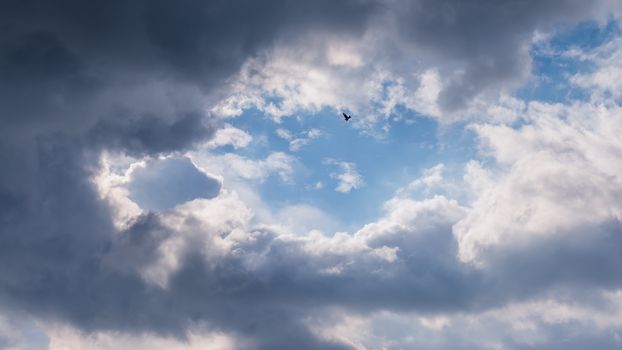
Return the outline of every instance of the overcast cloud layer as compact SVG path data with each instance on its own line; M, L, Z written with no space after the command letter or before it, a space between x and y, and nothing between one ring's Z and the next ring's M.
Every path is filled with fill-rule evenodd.
M619 349L622 345L622 130L621 39L615 35L599 45L549 53L591 67L578 73L568 73L560 82L581 93L559 101L520 98L519 89L541 78L534 75L533 47L544 48L557 33L587 21L598 27L616 23L621 7L616 1L363 1L104 1L8 1L0 6L0 347L32 349L134 349L139 348L294 349ZM297 173L308 171L304 151L330 137L330 133L313 127L294 133L279 125L274 133L286 148L259 154L248 149L266 143L266 135L229 124L250 109L277 123L343 109L356 115L351 128L378 143L403 119L423 118L443 127L455 123L474 135L474 159L465 158L458 176L446 176L442 159L402 187L375 198L383 212L345 231L327 211L290 197L286 209L271 207L258 188L275 182L298 187ZM305 191L331 190L341 200L373 185L362 165L326 153L320 157L328 179L306 185Z

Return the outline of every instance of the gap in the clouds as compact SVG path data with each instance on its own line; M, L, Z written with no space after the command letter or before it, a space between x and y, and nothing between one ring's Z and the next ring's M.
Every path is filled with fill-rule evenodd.
M585 101L589 99L589 92L575 86L569 81L570 76L580 73L588 73L595 68L593 64L570 54L573 50L577 52L586 52L604 44L621 34L620 26L614 21L609 21L605 24L592 21L587 21L571 26L560 26L555 29L555 35L534 45L530 51L533 62L532 70L533 80L516 92L518 98L529 101L535 100L552 103L562 103L573 100Z
M219 194L221 185L219 181L206 175L197 169L190 159L182 157L171 157L166 159L150 160L145 167L139 167L132 172L132 180L128 187L129 197L143 209L160 211L172 208L179 204L198 198L212 198Z
M293 155L298 161L292 182L288 184L277 176L270 177L259 186L259 193L264 201L275 211L292 205L306 204L318 208L340 223L338 229L351 231L382 215L382 206L385 201L395 195L396 190L407 185L421 175L424 170L440 163L444 163L449 177L455 176L461 178L464 165L469 159L475 158L474 135L461 124L441 126L434 119L426 118L406 110L400 111L401 118L390 118L383 138L373 137L357 128L356 124L361 116L354 115L352 120L346 124L338 111L327 108L315 113L304 113L281 118L279 124L256 109L246 110L240 117L230 121L234 126L250 133L255 138L251 146L235 151L240 155L254 159L263 159L273 152L283 152ZM338 166L327 161L354 163L357 171L362 175L365 185L345 193L335 191L339 181L330 175L342 171ZM311 129L319 129L321 134L296 150L291 150L289 141L277 135L277 128L286 130L294 137L303 137ZM384 126L376 124L376 129Z

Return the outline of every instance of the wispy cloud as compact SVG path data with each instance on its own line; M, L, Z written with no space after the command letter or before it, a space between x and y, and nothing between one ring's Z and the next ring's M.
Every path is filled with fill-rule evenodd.
M310 141L319 137L323 135L323 132L319 129L315 128L300 132L294 135L289 131L282 128L278 128L275 132L277 136L289 142L289 150L293 152L299 151L302 147L310 143Z
M338 180L338 184L335 190L344 193L348 193L353 190L361 187L365 185L363 177L358 171L355 163L340 161L328 158L323 161L323 164L334 165L340 168L340 172L335 172L330 174L331 177Z

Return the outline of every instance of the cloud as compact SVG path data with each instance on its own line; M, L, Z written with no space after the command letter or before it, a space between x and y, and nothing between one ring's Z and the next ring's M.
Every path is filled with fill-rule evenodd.
M289 142L289 147L290 151L295 152L300 150L303 146L307 145L310 141L323 135L323 133L320 129L314 128L298 133L298 135L294 135L289 131L279 127L276 131L277 136Z
M236 149L243 148L248 146L252 140L252 136L243 130L234 127L227 123L224 127L217 130L213 138L204 145L209 149L211 149L229 145Z
M339 192L347 193L354 189L357 189L365 185L362 175L358 172L354 163L348 162L339 161L332 159L325 159L324 164L335 165L341 169L341 173L331 173L331 177L336 179L339 181L337 187L334 189Z
M8 245L2 247L3 304L7 307L29 312L48 320L65 320L87 331L115 330L132 333L145 331L181 335L197 318L214 327L231 330L236 337L253 339L253 348L284 347L294 343L311 348L344 348L334 342L317 339L301 321L308 313L308 309L295 307L299 303L325 303L323 295L335 295L330 301L347 305L363 305L376 299L381 305L405 302L399 291L403 285L399 271L401 264L394 265L398 250L388 244L366 245L364 240L343 235L332 238L321 236L289 236L251 225L252 214L234 194L224 192L212 199L196 200L177 207L165 214L140 215L126 230L116 233L109 215L100 215L107 207L95 200L96 193L86 191L68 191L76 187L90 189L82 172L82 159L75 157L57 158L65 154L56 147L52 153L40 154L41 159L53 159L42 175L57 179L47 195L48 201L74 193L72 201L57 201L51 206L44 202L32 203L33 209L47 214L32 224L37 229L32 231L17 215L27 215L13 210L2 212L12 227L2 232L5 238L18 245L27 245L41 259L35 260ZM373 285L386 276L394 287L383 290ZM276 328L286 329L292 337L274 337ZM451 237L449 221L439 219L445 229L445 237ZM423 282L412 280L412 289L425 288ZM327 288L326 293L316 294L319 286ZM266 310L272 310L273 318L265 318ZM366 270L375 271L368 280ZM72 214L79 209L79 221ZM356 284L349 283L350 276L355 277ZM54 236L64 239L55 243Z
M289 131L285 129L281 128L278 128L276 131L277 136L283 139L288 141L292 139L293 137Z
M580 348L584 346L608 349L615 349L620 343L619 335L620 327L619 319L620 309L619 294L611 293L604 297L607 308L596 305L577 305L571 301L567 302L550 299L546 299L523 303L519 302L510 304L500 308L477 314L471 313L437 316L385 312L368 315L349 316L336 312L331 320L336 328L341 330L339 335L346 342L363 344L355 348L390 348L463 349L492 349L497 348L520 349L547 349Z
M571 82L587 91L591 91L592 98L608 96L618 100L622 97L622 86L620 82L622 77L622 64L619 63L622 56L622 39L616 38L609 42L595 49L584 52L576 53L571 56L577 56L584 61L590 62L596 66L595 71L588 73L583 73L572 76Z
M260 182L275 174L285 182L292 181L296 158L276 151L257 159L193 149L196 145L245 147L250 139L227 125L219 132L215 113L256 105L278 117L302 109L351 106L355 112L377 103L385 118L401 103L431 114L456 110L492 92L513 90L525 77L529 66L528 47L533 33L559 22L596 18L605 2L556 1L529 6L519 2L393 2L381 5L366 1L325 1L306 3L284 1L223 3L207 2L113 1L97 4L66 0L59 2L3 2L0 6L0 114L2 118L0 145L0 306L4 314L18 314L46 324L63 324L96 336L95 347L140 346L140 333L194 341L192 330L200 326L227 335L216 342L252 349L348 349L367 340L334 336L312 322L340 312L365 317L384 312L417 314L426 332L439 331L454 344L515 347L560 347L559 334L568 330L581 347L615 347L619 342L620 236L620 140L619 105L609 99L563 104L529 103L509 99L500 106L483 104L513 119L518 112L522 125L514 128L484 121L472 127L494 165L471 162L465 179L473 186L473 203L463 203L439 194L418 200L403 195L387 200L381 217L352 232L299 232L262 221L238 193L226 188L226 181L247 180ZM154 196L153 189L170 180L178 169L197 182L185 183L165 200L167 211L146 213L133 201L132 190ZM494 334L505 314L511 323L517 323L513 311L546 328L528 341ZM328 160L341 171L334 174L338 191L347 192L364 185L354 163ZM307 206L291 206L280 213L282 221L304 215L311 228L326 215ZM153 180L136 168L126 169L135 159L153 159L144 164L160 171ZM600 86L609 94L616 86L576 76L578 86ZM186 185L203 186L202 198L187 201ZM231 81L234 100L213 109ZM278 106L261 100L266 91L284 99ZM399 33L378 52L368 45ZM0 318L0 332L11 333L16 326ZM579 320L585 314L594 315L595 330ZM23 339L2 336L2 345L17 345ZM57 345L72 336L52 334L52 345ZM543 305L555 309L549 314L530 315ZM224 176L223 184L204 174L203 169ZM409 66L410 52L421 48L422 54ZM616 62L605 58L598 73ZM320 134L310 129L301 137L310 139ZM483 321L487 327L478 328L469 316ZM330 49L296 51L300 46ZM101 159L109 151L119 159ZM615 305L613 316L603 306Z
M430 168L424 170L422 176L409 184L406 189L411 190L416 189L422 187L429 190L431 188L437 186L442 185L443 181L443 173L445 168L444 164L440 163Z
M200 114L191 113L181 117L177 120L169 124L157 118L146 116L134 121L112 122L102 121L96 125L87 136L90 140L106 149L119 150L130 153L144 154L169 152L186 148L199 141L211 137L215 128L205 126Z
M461 255L464 260L477 259L478 251L491 246L513 244L514 238L522 240L553 235L586 225L597 225L612 220L621 220L622 209L616 199L622 190L618 173L619 166L616 154L622 151L622 146L617 135L621 127L613 116L620 112L618 106L607 108L601 104L575 103L570 105L548 104L532 102L526 114L531 123L515 130L506 126L479 125L474 128L490 155L506 170L497 175L494 184L482 192L474 204L474 209L456 228L457 237L461 244Z
M335 305L350 313L371 313L382 310L419 313L424 317L467 312L478 314L516 300L528 300L560 289L568 293L579 291L570 286L589 286L586 292L618 286L616 225L589 236L560 236L551 241L533 240L530 244L510 247L486 256L492 263L486 268L465 264L458 259L461 242L455 240L451 227L471 214L471 209L443 196L420 200L397 197L386 202L384 216L353 233L338 232L331 236L316 232L298 235L253 223L253 213L234 193L223 191L215 198L197 200L181 205L166 213L139 216L129 228L116 236L89 231L89 236L77 235L69 241L82 247L73 254L45 255L47 279L39 281L35 275L14 275L4 299L19 309L39 310L56 305L48 317L62 318L90 331L115 330L132 333L151 331L163 334L184 334L199 319L211 328L225 329L236 339L250 342L249 348L286 347L294 343L311 348L348 348L343 339L319 335L302 320L326 317ZM2 256L4 283L14 270L8 266L29 266L31 260L5 250ZM274 329L287 329L294 337L275 337ZM92 251L99 252L98 264L90 264ZM80 285L67 284L67 278L79 278ZM608 266L612 269L597 273L596 266ZM62 301L70 298L74 307L68 308ZM40 252L50 251L46 243ZM33 289L38 298L30 298ZM585 258L594 259L587 266ZM79 271L66 270L68 265Z
M5 312L0 319L0 347L7 349L14 349L35 350L43 348L49 343L45 332L41 331L36 328L36 324L33 319L19 314L11 314Z
M208 152L195 152L191 154L192 160L201 168L212 173L224 176L232 181L239 179L254 180L260 182L264 181L273 174L278 175L281 180L285 182L291 182L293 175L296 162L296 158L282 152L272 152L264 159L250 159L233 153L217 154L212 154Z
M439 104L448 111L463 107L472 99L483 93L488 93L493 89L512 89L518 87L528 75L531 62L528 50L533 36L537 31L550 31L555 23L573 22L606 16L607 10L613 2L605 1L588 4L578 1L558 1L539 4L535 6L511 1L494 2L480 1L465 3L458 1L429 1L425 0L409 4L396 13L401 34L404 41L417 46L424 52L424 60L441 59L441 64L437 67L444 81L444 87L439 96Z
M50 337L48 348L52 350L80 349L111 350L151 349L158 350L187 350L202 349L229 350L239 348L243 344L238 344L232 339L225 334L201 332L197 330L188 335L187 339L183 340L146 335L133 335L121 334L114 332L100 332L86 336L75 329L67 327L57 327L50 330L48 333Z
M422 0L413 2L395 1L384 4L383 10L375 13L362 35L346 37L337 35L309 34L303 44L276 47L246 62L232 84L230 93L214 110L224 114L235 115L248 108L255 107L277 119L293 114L299 110L317 112L325 108L340 110L346 109L361 117L359 127L383 121L392 116L400 116L402 107L448 122L467 118L511 120L516 117L513 109L519 107L508 97L531 77L531 61L530 50L535 41L545 33L554 33L563 25L592 20L605 21L617 5L613 1L605 0L588 3L572 0L560 0L532 6L510 1L472 1L467 4L455 0L441 1ZM498 104L496 110L487 110L488 104L501 100L506 106Z
M0 104L5 126L3 134L45 133L54 131L80 135L94 127L90 137L139 151L156 152L169 151L182 145L165 145L156 142L185 142L189 144L209 135L214 129L201 127L200 117L205 123L204 112L215 91L230 75L235 74L244 62L279 40L293 40L306 31L322 28L346 35L354 35L363 27L376 6L367 2L342 1L290 5L288 0L277 0L260 6L250 1L241 1L237 4L198 3L189 1L172 6L165 1L141 1L131 6L120 0L88 5L69 0L53 4L40 4L36 1L3 3L0 9L4 29L0 42L0 71L4 78L0 84ZM166 130L172 130L172 137L162 134ZM259 11L266 14L260 16L252 15ZM237 11L242 6L248 11Z
M110 206L122 202L125 192L113 190L114 182L105 186L103 199L98 183L92 181L99 174L101 153L107 151L139 158L181 152L212 137L219 124L206 111L218 87L250 57L279 40L295 40L299 33L319 27L346 35L358 32L375 6L368 3L345 1L292 5L288 2L222 4L188 1L174 5L160 1L141 1L130 4L122 1L88 4L68 0L54 3L41 3L37 1L3 2L0 6L0 76L0 114L2 119L0 155L3 164L12 164L0 170L0 233L2 237L0 280L2 309L30 315L46 322L67 322L87 332L112 330L130 333L148 330L162 334L182 336L191 321L185 316L178 317L157 305L190 310L192 304L176 304L182 300L174 291L164 289L158 266L174 271L177 266L167 249L176 252L176 242L167 243L177 228L156 214L141 214L131 201L124 201L131 212L116 223L116 215L124 210ZM282 155L270 156L266 163L286 177L289 169ZM180 271L192 272L193 257L183 260L180 252ZM191 290L181 272L174 289ZM266 15L255 16L261 9ZM222 203L215 208L228 208Z
M277 212L272 219L273 223L282 225L284 230L291 233L305 235L314 230L320 230L323 232L331 232L337 226L335 221L328 215L318 208L308 205L298 204L284 207Z

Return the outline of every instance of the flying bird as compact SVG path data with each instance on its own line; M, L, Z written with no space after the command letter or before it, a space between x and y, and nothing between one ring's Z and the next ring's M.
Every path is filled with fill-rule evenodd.
M342 114L346 122L350 121L348 120L352 118L351 115L347 115L347 114L342 112Z

